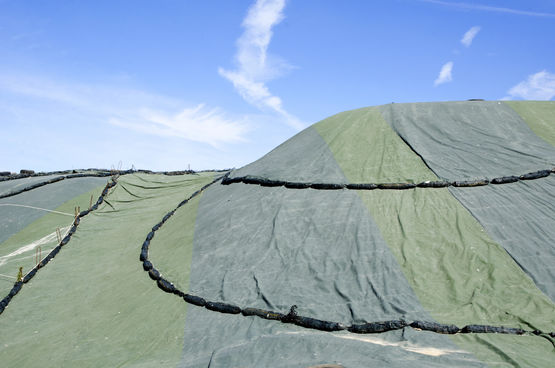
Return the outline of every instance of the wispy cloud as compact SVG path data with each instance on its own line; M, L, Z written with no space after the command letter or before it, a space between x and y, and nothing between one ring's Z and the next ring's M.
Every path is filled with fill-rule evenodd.
M292 67L279 58L269 56L267 50L273 34L272 28L284 19L283 10L285 6L285 0L257 0L250 8L242 24L244 31L237 42L237 52L235 56L237 70L227 70L219 67L219 74L233 83L234 87L245 100L263 110L274 112L281 116L288 125L300 131L305 125L297 118L284 109L281 98L272 94L265 83L277 77Z
M528 11L510 8L503 7L499 7L477 4L473 3L457 2L450 2L439 0L419 0L419 1L436 4L449 7L456 8L462 10L472 10L493 12L527 16L555 18L555 14L551 13Z
M555 96L555 74L549 72L544 70L537 73L530 75L526 80L521 82L513 87L508 92L509 95L503 99L508 99L521 98L527 100L552 100Z
M473 40L481 29L481 27L479 26L473 26L466 32L461 40L461 42L464 46L468 47L472 44Z
M440 71L438 76L434 82L435 86L452 81L452 73L453 63L454 62L450 61L443 65Z
M52 102L68 109L80 111L83 116L94 117L95 121L105 122L137 131L146 134L167 137L175 137L211 145L216 147L222 144L244 141L244 136L250 128L244 119L230 119L221 109L206 107L203 103L193 107L186 106L179 100L138 90L99 85L84 85L72 83L63 83L39 77L11 75L0 75L0 92L6 92Z

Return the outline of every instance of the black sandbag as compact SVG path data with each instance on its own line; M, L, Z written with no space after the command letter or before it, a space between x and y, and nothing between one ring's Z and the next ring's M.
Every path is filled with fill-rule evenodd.
M379 190L380 189L392 189L396 190L411 189L416 187L416 184L412 183L381 183L377 185Z
M258 317L270 320L282 320L285 315L281 313L255 308L246 308L242 310L242 314L245 316L258 316Z
M491 183L494 184L500 184L513 183L518 181L519 179L518 177L514 176L504 176L506 177L495 178L491 180Z
M174 287L173 294L178 295L176 296L182 297L186 294L184 293L180 290Z
M305 189L310 187L310 183L291 182L287 182L283 185L287 188L292 189Z
M539 171L533 172L522 175L518 178L521 180L531 180L545 177L550 175L550 170L541 170Z
M148 272L149 276L152 280L156 281L160 280L161 276L159 272L159 271L154 268L151 268Z
M70 236L69 234L65 236L60 243L61 246L63 246L67 244L70 240L71 238L71 234Z
M94 211L98 209L98 204L94 204L91 208L91 211Z
M70 229L68 233L69 235L73 235L75 232L77 228L76 225L73 225Z
M522 329L516 328L500 327L484 325L467 325L460 331L463 333L496 333L513 334L517 334L521 335L526 332Z
M154 231L152 231L148 233L146 239L148 241L152 240L152 239L154 236Z
M441 324L433 322L421 321L415 321L410 324L412 328L424 330L431 331L438 333L447 334L454 334L460 331L459 327L455 325L451 325Z
M293 323L298 317L298 315L296 311L297 307L297 305L293 305L290 307L290 311L285 315L284 316L281 321L285 323Z
M163 223L164 223L174 214L171 212L167 214L163 217L162 222Z
M201 306L201 307L205 306L206 302L203 298L193 295L188 294L184 294L183 298L186 302L194 305Z
M449 186L450 183L446 181L426 181L417 184L417 187L424 188L441 188Z
M162 278L157 279L157 283L158 287L164 291L169 293L173 293L175 289L174 285L170 282Z
M160 223L156 224L154 227L153 225L152 231L154 232L158 230L162 225L163 224Z
M152 269L153 267L152 263L150 261L146 260L144 261L143 262L143 269L146 271L148 271Z
M207 301L205 305L205 308L214 311L231 314L239 314L242 310L237 306L226 303L216 302L211 302Z
M458 181L454 181L451 186L458 187L474 187L488 185L489 181L486 179L478 179L478 180Z
M17 281L14 285L10 291L8 295L12 298L21 290L23 283L22 281Z
M80 224L80 217L76 217L73 223L75 226L76 224L76 226Z
M2 314L5 308L3 308L5 307L0 304L0 314Z
M180 207L188 203L188 199L187 199L183 200L183 201L179 203L178 207Z
M61 246L59 245L52 249L52 251L50 253L51 256L54 257L58 254L61 248Z
M189 198L190 199L194 198L195 197L199 194L200 194L202 190L198 190L194 192Z
M356 190L372 190L377 188L378 187L377 184L369 183L350 183L352 184L347 184L346 187L347 189Z
M95 204L97 207L102 204L103 200L103 196L101 196L101 198L100 196Z
M37 268L33 268L31 271L24 276L23 281L25 283L29 282L35 275L37 271Z
M253 184L257 185L260 184L261 179L256 177L245 176L247 177L241 177L241 181L246 184Z
M336 331L345 330L346 326L340 323L320 320L309 317L298 316L294 319L293 323L300 326L307 328L315 329L325 331Z
M329 183L313 183L309 186L313 189L324 190L336 190L343 189L347 186L345 184Z
M277 187L285 185L285 181L274 180L266 179L260 179L259 182L260 185L264 187Z
M229 184L241 182L241 178L237 177L238 178L230 178L227 176L223 178L221 184L224 185L229 185Z
M87 210L82 211L79 213L79 217L83 217L87 215L89 214L87 213L91 212L87 209Z
M348 327L349 332L358 333L364 334L369 333L380 333L393 330L401 329L407 326L406 322L402 320L390 320L392 321L373 322L362 324L356 324Z
M11 298L8 294L7 296L3 298L0 302L0 306L4 307L5 308L9 303L11 299Z
M139 259L142 263L143 262L147 260L148 260L148 249L146 248L142 248L141 251Z
M0 171L0 176L10 176L11 174L11 172L7 171L2 171L1 173Z

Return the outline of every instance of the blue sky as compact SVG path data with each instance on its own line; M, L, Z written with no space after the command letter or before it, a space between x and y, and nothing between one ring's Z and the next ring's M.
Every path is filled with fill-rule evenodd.
M123 166L159 170L225 168L241 166L255 160L307 126L336 113L354 108L397 102L464 100L471 98L553 100L555 96L555 0L518 1L379 0L369 1L296 0L176 1L32 1L0 0L0 171L28 168L38 171L78 168Z

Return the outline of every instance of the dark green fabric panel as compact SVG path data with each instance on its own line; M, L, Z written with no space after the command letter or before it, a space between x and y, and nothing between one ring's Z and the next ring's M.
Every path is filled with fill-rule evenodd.
M523 120L527 123L534 133L555 147L555 101L503 101L507 104L520 115Z
M490 236L499 242L524 271L533 279L538 288L555 302L555 175L540 179L496 186L492 185L465 190L461 188L450 188L451 193L474 215Z
M227 302L244 307L256 307L285 312L295 303L299 314L348 324L404 318L430 320L429 314L423 309L356 192L343 191L294 190L283 188L266 188L253 185L237 184L225 186L219 184L205 191L199 206L194 236L194 246L190 280L190 292L210 300ZM288 366L306 366L336 361L351 362L352 366L363 366L368 359L368 350L362 350L360 341L344 331L345 337L305 330L275 321L260 321L240 316L225 316L196 307L189 307L187 315L182 366L206 366L217 360L216 366L249 365L252 360L263 359L260 366L273 366L274 357L254 349L258 346L272 345L275 351L283 350L296 359L282 362ZM472 356L459 350L445 335L422 333L407 330L403 333L377 336L397 348L388 348L376 343L370 348L377 361L391 361L393 365L402 365L404 344L433 348L449 352L443 357L452 365L464 366L476 361ZM430 355L413 353L414 366L433 366L436 361Z
M308 182L340 182L344 177L342 172L335 162L327 144L313 127L309 127L285 142L258 160L233 172L230 177L253 175L269 178L289 181Z
M444 179L455 180L478 178L491 178L521 174L550 168L555 165L555 148L537 136L513 109L501 102L474 102L463 102L393 104L381 106L380 109L385 119L400 136L420 155L435 174Z
M18 179L8 180L0 182L0 195L8 194L9 193L37 183L46 182L47 180L61 176L62 175L49 175L47 176L37 176Z

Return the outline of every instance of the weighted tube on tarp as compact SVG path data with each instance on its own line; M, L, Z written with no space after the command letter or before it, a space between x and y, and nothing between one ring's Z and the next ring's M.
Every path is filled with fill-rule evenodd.
M11 298L8 294L7 296L3 298L0 302L0 306L5 308L9 303L11 299Z
M80 224L80 218L81 217L77 216L74 221L73 223L76 227L77 226Z
M188 199L187 199L183 200L183 201L179 203L178 207L180 207L188 203Z
M242 309L242 314L245 316L258 316L258 317L270 320L282 320L285 315L281 313L255 308L244 308L246 309Z
M441 188L449 186L450 183L446 181L426 181L417 184L417 187L422 188Z
M459 181L454 181L451 186L458 187L474 187L487 185L489 184L489 180L485 179L481 179L477 180Z
M162 278L157 279L157 283L158 287L164 291L169 293L173 293L175 289L174 285L170 282Z
M159 271L154 268L151 268L148 272L149 276L152 280L157 281L161 278Z
M141 262L146 261L148 258L148 253L149 241L145 241L143 244L141 249L140 258L139 258Z
M305 189L310 187L310 183L291 182L287 182L283 185L287 188L292 189Z
M61 248L61 245L59 245L52 249L52 251L50 253L51 256L54 257L58 254Z
M468 325L462 328L460 333L495 333L512 334L516 334L520 335L525 333L525 331L521 329L517 328L500 327L483 325Z
M550 175L550 170L541 170L539 171L533 172L522 175L518 178L521 180L531 180L546 177Z
M148 233L146 239L148 241L152 240L152 239L154 236L154 231L152 231Z
M503 184L516 182L520 179L518 177L514 176L504 176L506 177L501 177L492 179L491 182L493 184Z
M369 183L350 183L352 184L347 184L346 187L347 189L356 190L372 190L377 188L378 187L377 184Z
M69 234L65 236L60 243L61 246L63 246L67 244L70 240L71 238L71 234L70 236Z
M75 226L74 224L70 229L68 234L73 235L75 232L77 228L76 224Z
M205 305L205 308L214 311L231 314L238 314L241 312L241 308L237 307L237 306L226 303L216 302L211 302L207 301Z
M230 178L227 176L225 176L222 180L221 184L224 185L228 185L233 183L237 183L241 182L241 178L239 177L234 178Z
M241 178L241 181L246 184L260 184L260 181L261 179L257 177L247 176Z
M347 327L341 323L325 321L309 317L297 316L293 321L293 323L302 327L320 330L325 331L336 331L345 330Z
M201 307L205 306L206 302L203 298L193 295L188 294L184 294L183 298L186 302L194 305L201 306Z
M325 190L336 190L343 189L347 186L345 184L329 183L312 183L311 185L310 183L310 188L314 189Z
M35 275L37 271L37 268L33 268L31 271L24 276L23 281L25 283L29 282Z
M23 283L22 281L17 281L14 285L10 291L8 295L11 299L12 298L21 290Z
M412 183L379 183L381 184L377 184L379 190L380 189L391 189L398 190L407 189L411 189L416 187L416 184Z
M259 184L264 187L275 187L284 186L286 182L285 181L275 180L266 179L262 178L263 179L259 179Z
M79 217L83 217L87 215L89 214L87 213L91 212L87 209L87 210L82 211L79 213Z
M173 211L172 211L168 213L163 217L162 222L163 223L164 223L173 215Z
M373 322L362 324L357 324L349 326L348 329L350 332L363 334L370 333L379 333L394 330L401 329L407 326L406 322L402 320L390 320L392 321Z
M160 223L156 224L156 225L152 227L152 231L154 232L158 230L161 226L163 224Z
M143 262L143 269L148 272L150 270L154 267L153 266L151 262L147 260L146 260L144 261Z
M186 294L184 293L180 290L174 287L173 294L178 295L176 296L182 297Z
M451 325L441 324L433 322L421 321L415 321L410 324L412 328L424 330L431 331L438 333L447 334L454 334L460 331L459 327L455 325Z

